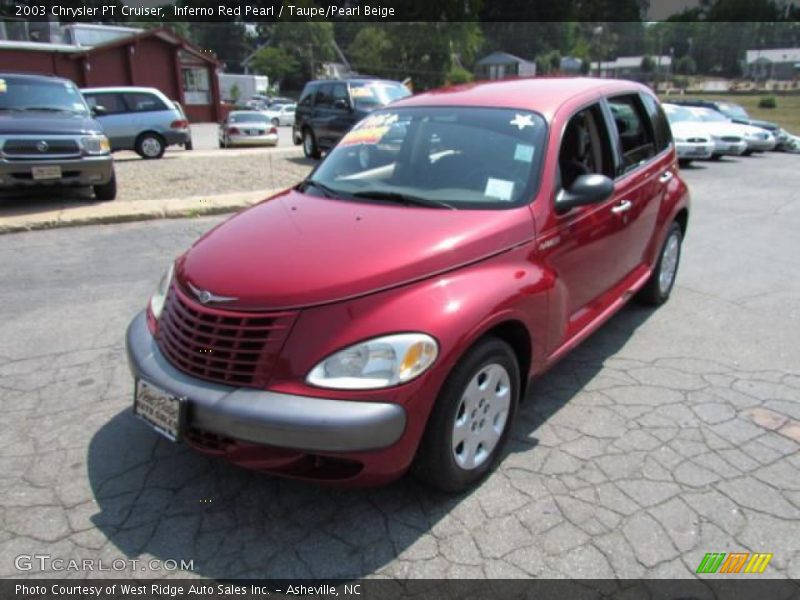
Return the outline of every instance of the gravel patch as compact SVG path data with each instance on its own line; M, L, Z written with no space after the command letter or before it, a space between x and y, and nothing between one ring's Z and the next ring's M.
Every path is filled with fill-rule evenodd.
M131 160L117 162L115 167L118 181L118 201L131 201L221 194L244 191L269 190L291 186L303 179L316 163L304 158L300 155L254 151L252 155L196 157L190 158L165 157L157 161Z

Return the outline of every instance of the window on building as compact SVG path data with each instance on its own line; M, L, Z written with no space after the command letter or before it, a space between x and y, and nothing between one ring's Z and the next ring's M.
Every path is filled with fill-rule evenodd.
M191 67L182 69L185 103L188 105L206 105L211 103L210 85L208 69L201 67Z

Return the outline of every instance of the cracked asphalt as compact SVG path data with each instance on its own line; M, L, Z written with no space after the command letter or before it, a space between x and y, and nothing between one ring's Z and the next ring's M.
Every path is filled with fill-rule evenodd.
M169 260L220 218L151 222L35 232L0 236L0 577L93 576L95 572L16 571L13 558L24 553L83 559L193 560L191 573L134 569L104 573L103 577L449 577L690 578L706 552L768 552L774 555L763 577L800 577L800 276L800 156L771 154L706 164L684 171L695 199L677 285L671 300L656 312L631 304L534 386L521 411L508 452L498 470L473 493L454 498L434 493L408 478L382 489L341 490L276 479L196 455L162 439L131 415L132 382L125 361L123 340L126 324L145 303Z

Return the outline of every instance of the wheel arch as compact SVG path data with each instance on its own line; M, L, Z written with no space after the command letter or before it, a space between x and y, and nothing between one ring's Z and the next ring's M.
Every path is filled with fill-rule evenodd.
M526 325L518 319L508 319L492 326L472 342L471 348L486 337L496 337L506 342L512 349L517 357L520 373L520 402L524 401L529 383L529 376L533 354L533 338Z

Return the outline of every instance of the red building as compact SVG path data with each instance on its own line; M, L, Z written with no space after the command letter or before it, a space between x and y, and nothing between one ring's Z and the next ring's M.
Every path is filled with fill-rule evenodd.
M169 97L181 103L189 119L194 122L221 121L220 98L217 71L219 64L213 54L205 52L168 28L157 28L100 45L90 47L30 42L0 41L0 69L55 75L71 79L80 87L119 86L144 86L157 88Z

